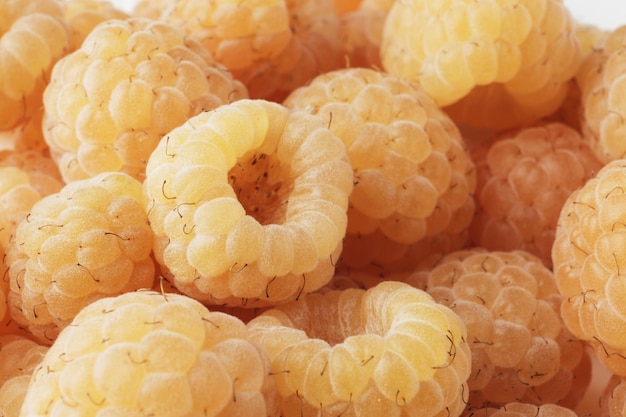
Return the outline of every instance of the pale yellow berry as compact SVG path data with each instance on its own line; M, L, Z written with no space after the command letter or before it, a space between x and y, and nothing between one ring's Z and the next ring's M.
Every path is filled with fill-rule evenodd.
M193 115L231 101L248 96L245 88L199 44L187 38L182 30L163 22L139 18L110 19L93 29L78 48L55 65L50 82L44 93L45 118L43 127L46 140L66 182L87 178L103 172L122 171L140 180L145 177L145 164L161 137Z
M155 271L152 256L153 232L149 225L142 198L141 183L124 173L105 173L86 180L76 181L63 187L60 191L40 199L33 205L25 219L18 224L14 238L10 243L10 255L7 260L11 285L10 301L14 320L26 327L43 343L51 343L60 329L64 328L83 307L96 299L137 289L152 287Z
M279 104L259 99L249 99L238 101L196 116L164 137L148 161L144 192L150 220L157 240L165 242L155 247L155 257L165 268L177 289L209 303L255 307L293 300L326 284L331 278L347 226L348 197L353 187L353 176L343 143L326 125L323 119L302 111L291 111Z

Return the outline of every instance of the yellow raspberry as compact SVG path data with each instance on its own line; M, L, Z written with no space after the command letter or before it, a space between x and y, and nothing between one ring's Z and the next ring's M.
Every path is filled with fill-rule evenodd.
M8 300L9 286L7 252L15 234L16 227L27 215L34 204L42 198L60 190L63 185L57 168L51 159L35 151L19 153L5 151L0 154L0 209L3 214L0 218L0 255L3 259L0 263L0 274L3 278L0 282L0 334L11 333L26 334L19 324L13 320L9 311Z
M575 26L575 32L582 50L585 55L595 50L602 49L603 46L611 31L589 24L585 24L577 22Z
M0 209L3 214L0 218L0 248L4 249L8 243L15 230L15 226L27 215L33 205L43 197L59 191L64 186L57 168L51 159L35 151L21 153L11 152L0 152Z
M5 166L14 166L26 172L30 177L32 186L38 192L41 197L49 195L60 190L64 184L57 165L46 152L41 152L34 150L22 150L24 151L0 152L0 165Z
M49 148L45 140L42 128L44 113L42 102L41 104L43 92L43 83L42 90L38 93L37 100L37 108L33 111L16 125L10 129L0 130L0 149L4 150L21 152L34 150L43 153L48 153Z
M195 116L163 138L149 159L144 189L151 226L155 233L155 257L169 272L176 287L184 293L212 304L244 305L249 308L293 300L326 284L332 276L346 230L348 197L353 187L353 176L343 143L327 126L325 119L300 111L291 111L280 104L258 99L238 101Z
M247 86L251 98L267 99L279 102L292 90L304 84L318 74L336 68L342 63L339 19L334 9L332 0L219 0L208 3L202 0L178 0L161 15L162 20L184 28L189 37L199 41L226 67Z
M520 402L512 402L499 407L473 407L466 410L463 415L465 417L479 415L487 417L577 417L577 415L573 410L558 404L546 404L538 406L531 404Z
M382 63L380 57L380 48L382 41L382 35L385 20L393 2L389 0L365 0L359 3L359 7L340 13L340 17L341 31L343 43L343 51L346 61L348 67L382 68Z
M498 407L513 401L522 401L537 404L562 403L574 407L580 398L569 396L569 390L581 384L585 389L590 381L590 360L584 344L573 337L564 325L559 312L561 297L557 289L552 271L543 265L540 259L524 251L501 252L476 247L447 254L430 270L418 272L406 280L425 283L427 292L437 301L451 308L462 320L467 328L467 338L472 354L472 371L468 380L469 390L469 402L473 407L488 404Z
M141 180L145 177L145 163L161 137L193 115L247 96L246 88L211 57L201 45L188 39L182 31L168 24L147 19L132 18L125 20L111 19L99 25L91 31L79 49L66 56L55 65L50 82L44 94L45 117L44 124L45 138L66 182L91 177L104 172L121 171Z
M614 417L623 416L626 411L626 381L623 376L615 375L611 375L608 380L602 391L602 395L600 400L601 410L606 417Z
M616 160L608 163L591 179L571 194L564 204L558 220L552 255L556 281L563 298L561 309L564 322L573 334L593 347L597 357L614 373L626 376L626 314L623 301L626 291L621 275L626 267L622 248L626 247L626 233L624 215L626 211L626 160Z
M491 250L523 250L538 256L548 268L552 266L551 252L558 219L562 206L571 193L598 172L602 165L596 158L587 141L576 130L557 122L530 127L501 135L492 142L475 148L472 153L479 177L476 193L478 205L475 217L470 228L473 243Z
M394 417L407 416L459 416L464 408L471 359L464 326L459 317L448 308L436 302L424 292L401 282L388 281L368 290L354 289L307 294L298 301L275 307L254 318L247 325L251 339L265 348L271 358L271 372L275 377L282 417L315 416L323 412L329 415L376 416Z
M395 2L386 19L381 48L383 67L386 71L419 83L441 106L449 106L450 113L455 120L470 125L501 130L520 126L550 114L559 107L567 92L567 83L575 74L581 59L581 49L575 34L573 19L561 0L518 0L503 2L492 0L467 1L457 0L435 3L412 0Z
M141 184L129 175L115 172L101 174L86 180L75 181L65 186L58 192L42 198L33 205L27 217L18 224L7 261L11 285L9 300L13 319L29 329L42 343L51 343L61 329L68 325L81 308L99 298L152 286L155 270L152 256L153 233L149 225L142 198Z
M108 0L62 0L61 4L64 10L65 17L72 32L71 50L73 51L79 48L92 29L100 23L113 19L125 19L131 16L118 9Z
M24 401L21 415L139 416L144 415L170 417L214 416L218 417L243 416L257 417L278 416L273 408L275 391L269 372L269 359L267 353L251 341L245 325L236 318L220 312L210 312L200 303L184 295L139 291L101 299L85 307L61 333L34 372Z
M0 386L4 385L8 380L16 376L29 375L41 362L49 347L37 343L30 339L17 335L10 335L2 334L0 338Z
M4 417L18 417L28 388L32 373L37 366L41 363L49 347L40 345L33 341L23 337L2 335L0 339L0 414Z
M583 110L582 125L582 132L591 139L593 148L599 159L605 163L617 159L626 157L626 142L623 137L624 133L624 116L626 116L626 101L622 99L626 96L626 86L623 75L625 62L624 57L626 49L623 42L626 38L626 26L622 26L609 33L604 42L603 47L592 51L586 57L576 79L580 87Z
M36 152L31 152L22 154L6 153L0 154L0 209L3 214L0 218L0 247L5 248L15 230L15 226L26 216L34 204L42 198L58 191L63 187L56 165L48 158Z
M454 233L459 233L468 227L473 215L473 194L475 187L475 173L473 163L457 128L447 115L423 92L404 80L373 69L354 68L337 70L317 76L311 83L296 90L283 102L286 107L310 112L327 121L329 127L344 143L354 171L354 188L350 196L348 212L348 227L342 255L344 265L348 267L363 267L372 263L382 267L400 259L412 244L432 238L451 227L455 227ZM468 213L464 208L469 204L472 208Z
M210 50L217 60L232 71L240 71L261 61L266 61L284 49L289 42L292 34L289 28L289 13L286 0L246 0L242 1L220 0L208 3L198 0L177 0L170 3L175 7L165 7L161 19L184 28L189 35L200 42Z
M69 51L71 38L60 3L55 0L16 0L0 2L0 65L0 130L11 129L36 113L41 106L42 94L54 64Z

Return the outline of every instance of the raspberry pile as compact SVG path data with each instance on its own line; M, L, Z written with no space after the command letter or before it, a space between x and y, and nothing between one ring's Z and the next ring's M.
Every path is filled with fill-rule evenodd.
M623 134L626 25L609 30L575 21L563 0L133 0L134 9L118 10L110 0L0 0L0 350L0 415L4 417L292 417L523 417L623 416L625 408L626 348L626 284L626 158Z

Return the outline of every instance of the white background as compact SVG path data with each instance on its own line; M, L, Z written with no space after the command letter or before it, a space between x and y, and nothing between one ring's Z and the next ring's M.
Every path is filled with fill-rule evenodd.
M580 22L592 24L604 29L610 30L626 23L626 0L564 0L564 4L568 7L574 17Z
M575 18L580 22L592 24L607 30L613 29L622 24L626 24L626 0L564 0L564 4L569 8ZM117 7L128 12L131 12L136 1L134 0L111 0Z

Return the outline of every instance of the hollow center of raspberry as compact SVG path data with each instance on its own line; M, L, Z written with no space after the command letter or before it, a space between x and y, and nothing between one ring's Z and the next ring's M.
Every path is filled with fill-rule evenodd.
M287 206L288 198L294 187L293 180L289 178L287 168L283 166L277 158L264 153L254 153L239 160L237 164L229 171L229 183L234 190L239 201L245 209L247 214L253 217L263 225L284 223Z

